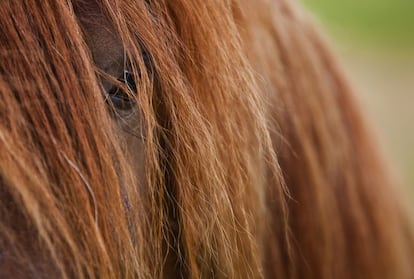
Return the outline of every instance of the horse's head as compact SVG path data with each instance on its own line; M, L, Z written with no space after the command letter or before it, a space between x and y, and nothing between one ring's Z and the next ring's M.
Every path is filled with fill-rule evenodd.
M400 205L391 188L393 182L378 155L352 96L352 91L311 22L291 1L229 1L181 0L158 1L90 0L18 1L0 1L0 201L0 275L16 278L59 277L70 278L275 278L343 278L410 277L411 268L404 260L412 255L412 234Z
M229 276L261 274L258 237L265 210L263 190L267 176L277 184L271 196L283 209L283 200L279 190L279 177L274 157L254 77L242 48L231 6L225 3L142 1L26 1L20 3L9 1L0 3L0 10L5 17L0 24L2 42L0 76L2 97L1 152L2 201L8 201L1 209L3 218L1 272L20 270L23 276L44 276L48 274L82 277L157 277L161 275L180 274ZM278 210L282 226L284 222L284 210Z
M109 16L105 15L103 8L96 3L89 6L79 2L76 12L80 22L80 27L92 60L90 61L95 69L103 98L110 114L118 140L122 147L127 160L127 164L131 166L133 175L141 193L147 192L145 188L145 162L144 158L145 142L145 130L139 98L148 91L155 91L154 84L156 79L152 70L153 66L149 54L143 49L139 49L140 53L137 59L130 59L134 55L128 52L116 27L115 22L111 21Z

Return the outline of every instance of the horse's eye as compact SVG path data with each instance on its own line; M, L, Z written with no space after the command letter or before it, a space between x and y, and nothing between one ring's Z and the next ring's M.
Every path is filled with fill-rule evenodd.
M129 110L135 105L136 101L133 94L131 93L135 93L137 89L134 75L132 72L125 70L122 76L118 78L118 82L119 81L125 84L125 87L119 87L118 85L114 85L108 92L108 100L110 100L115 108L121 110ZM125 89L128 89L129 92L125 92Z

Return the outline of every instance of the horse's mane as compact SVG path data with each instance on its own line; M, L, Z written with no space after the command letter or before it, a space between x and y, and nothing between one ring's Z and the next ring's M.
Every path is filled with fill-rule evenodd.
M350 87L311 20L291 1L236 1L170 0L166 1L6 0L0 2L0 119L0 275L16 278L48 277L79 278L157 278L161 277L218 278L412 278L414 274L410 261L414 253L412 229L395 187L395 183L364 123ZM85 41L83 22L95 20L94 14L105 16L123 42L130 64L141 71L138 99L144 120L146 140L146 177L136 178L124 155L122 139L116 134L100 90L96 69ZM150 53L153 66L151 73L143 68L142 51ZM137 179L145 180L146 192L136 188Z

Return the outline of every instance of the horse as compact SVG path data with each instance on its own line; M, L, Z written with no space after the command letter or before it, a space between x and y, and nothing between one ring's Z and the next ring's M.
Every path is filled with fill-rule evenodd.
M383 155L353 88L316 24L297 1L281 0L133 0L2 0L0 4L0 201L0 278L413 278L414 237L408 209L390 163Z

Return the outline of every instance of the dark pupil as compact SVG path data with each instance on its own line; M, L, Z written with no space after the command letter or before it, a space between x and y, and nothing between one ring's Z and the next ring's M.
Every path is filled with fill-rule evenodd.
M125 70L122 76L117 79L121 82L123 82L130 91L130 95L121 88L115 85L109 90L108 95L113 105L116 109L123 110L128 110L132 108L135 103L135 100L131 94L132 93L136 93L137 88L136 87L135 79L133 73Z

